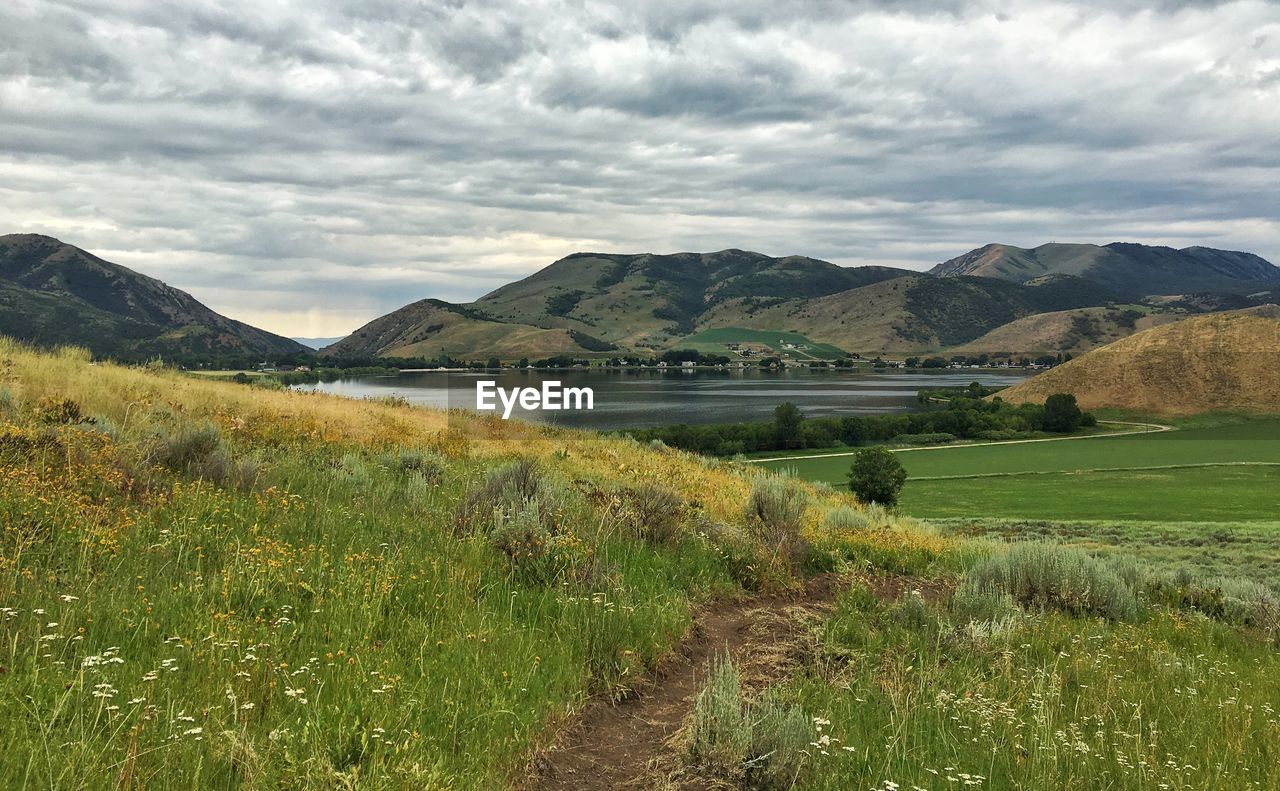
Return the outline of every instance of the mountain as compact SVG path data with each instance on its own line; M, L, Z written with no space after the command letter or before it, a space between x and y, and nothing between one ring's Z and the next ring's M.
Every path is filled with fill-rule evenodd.
M1178 249L1129 243L1112 243L1107 245L1050 243L1029 249L1000 244L989 244L938 265L929 272L940 277L975 276L994 278L1019 283L1027 283L1048 275L1069 275L1088 280L1126 298L1138 298L1155 295L1211 293L1245 294L1280 288L1280 268L1254 254L1201 247Z
M1085 409L1109 407L1141 410L1166 414L1187 414L1215 410L1242 410L1280 412L1280 366L1276 366L1276 355L1280 350L1280 306L1268 305L1237 311L1203 315L1148 329L1090 352L1000 393L1001 398L1017 403L1040 402L1054 392L1073 392Z
M218 354L291 355L308 351L299 343L217 314L183 291L48 236L32 234L0 235L0 334L43 345L70 344L85 346L97 355L132 358L160 355Z
M705 254L681 253L674 255L578 253L559 260L528 277L502 287L467 305L455 305L438 300L422 300L371 322L323 352L335 356L436 356L443 350L452 355L516 357L600 353L621 350L670 348L698 327L700 317L719 304L745 298L808 299L914 274L908 271L884 267L848 268L800 256L776 258L737 249Z
M750 342L762 331L792 333L823 348L863 353L928 353L964 350L998 352L1085 351L1149 326L1202 312L1253 305L1280 291L1280 269L1252 254L1193 247L1182 250L1119 243L1102 246L1050 244L1031 249L992 244L935 267L931 274L884 267L844 267L802 256L776 258L734 248L713 253L637 254L575 253L463 306L428 299L379 318L323 352L334 356L385 356L535 358L559 354L586 355L621 351L647 353L690 345L724 354L735 341L719 331L739 330L737 341ZM705 343L709 329L723 344Z
M1015 354L1038 354L1065 352L1077 354L1091 350L1151 327L1180 320L1191 314L1182 310L1144 305L1132 306L1089 307L1032 314L1002 325L977 338L951 348L953 352L974 353L1008 352Z

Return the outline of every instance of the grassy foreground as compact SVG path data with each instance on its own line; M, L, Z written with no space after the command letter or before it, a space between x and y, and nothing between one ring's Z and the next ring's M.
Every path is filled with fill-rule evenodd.
M355 402L91 363L77 350L42 355L0 339L0 740L0 786L7 788L492 788L521 784L532 758L590 694L617 694L673 647L707 597L789 587L805 569L913 576L937 596L884 601L856 585L769 703L790 728L787 740L757 722L763 753L788 772L763 772L759 754L720 778L738 786L849 788L891 782L947 789L967 778L992 787L1280 787L1275 611L1264 588L1183 578L1045 549L1028 560L991 542L948 537L826 489L634 442L376 402Z

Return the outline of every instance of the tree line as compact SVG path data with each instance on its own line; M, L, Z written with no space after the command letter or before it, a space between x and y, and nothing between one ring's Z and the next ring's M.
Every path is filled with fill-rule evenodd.
M1041 433L1071 433L1096 423L1095 417L1079 408L1073 395L1063 393L1051 395L1044 404L1010 404L997 397L986 401L976 393L987 394L976 384L962 391L929 391L944 402L920 412L838 417L806 417L795 404L788 402L776 407L773 420L726 424L676 424L622 432L642 441L658 440L669 446L706 455L725 456L763 452L893 443L906 444L937 444L961 439L1002 440L1025 438Z

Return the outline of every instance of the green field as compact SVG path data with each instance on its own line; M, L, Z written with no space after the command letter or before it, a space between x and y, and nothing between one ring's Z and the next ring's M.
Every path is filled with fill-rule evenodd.
M675 344L678 348L692 348L704 353L724 354L736 359L737 355L727 344L756 344L768 346L775 354L786 359L802 360L834 360L848 356L846 352L829 344L817 343L798 333L775 330L757 330L729 327L708 329L685 337ZM782 344L791 344L804 349L785 349Z
M910 475L900 506L909 515L928 518L969 517L1063 520L1099 520L1251 521L1276 519L1280 498L1280 419L1258 419L1212 425L1191 426L1161 433L1048 442L901 450L897 453ZM800 478L842 485L851 460L846 456L763 462L764 467L793 470Z

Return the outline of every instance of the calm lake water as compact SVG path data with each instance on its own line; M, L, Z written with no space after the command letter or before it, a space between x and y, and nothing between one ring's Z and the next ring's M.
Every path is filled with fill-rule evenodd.
M966 385L974 381L993 386L1009 386L1028 377L1023 371L977 370L912 371L896 369L840 371L791 368L777 371L755 369L733 370L610 370L466 372L414 372L388 377L354 378L297 387L301 390L312 390L355 398L398 396L414 404L445 408L475 409L476 381L493 380L502 388L539 387L544 380L560 381L564 387L591 387L594 393L593 411L524 411L516 408L511 417L565 426L603 430L647 427L675 423L716 423L770 420L775 406L787 401L797 404L806 416L840 416L913 411L920 408L915 394L921 389Z

